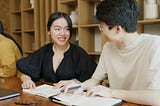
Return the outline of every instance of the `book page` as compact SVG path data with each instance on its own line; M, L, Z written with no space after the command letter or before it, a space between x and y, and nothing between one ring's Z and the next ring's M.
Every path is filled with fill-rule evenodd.
M38 86L34 89L23 89L23 92L25 92L33 94L44 97L49 98L51 95L53 99L51 100L54 102L70 105L83 106L99 106L97 105L104 106L112 106L118 103L122 102L122 100L118 99L109 98L97 97L87 97L85 93L86 92L84 92L80 94L63 93L59 94L61 95L55 96L56 95L60 93L60 89L56 89L52 86L50 85L45 84Z
M56 95L59 93L60 93L60 89L56 89L52 86L50 85L44 84L39 86L38 86L34 89L23 89L23 92L34 94L39 96L46 97L47 98L51 96Z
M63 101L63 102L68 104L70 105L85 106L99 106L97 105L102 106L112 106L118 103L122 102L122 100L120 99L107 98L99 97L95 96L97 97L88 97L84 95L86 94L62 94L58 96L55 96L56 99Z

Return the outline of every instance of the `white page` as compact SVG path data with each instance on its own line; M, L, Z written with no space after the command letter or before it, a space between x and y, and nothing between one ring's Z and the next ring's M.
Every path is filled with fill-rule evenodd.
M118 103L122 102L122 100L118 99L109 98L95 97L90 97L87 99L88 100L81 103L77 105L80 106L112 106Z
M111 106L118 103L122 102L122 100L120 99L107 98L99 97L88 97L83 94L61 94L61 95L57 97L56 95L55 99L56 98L67 103L71 105L82 106L99 106L97 105L102 106Z
M44 84L39 86L38 86L34 89L23 89L23 92L25 92L37 95L48 98L49 97L57 94L60 93L60 89L56 89L52 86L50 85Z

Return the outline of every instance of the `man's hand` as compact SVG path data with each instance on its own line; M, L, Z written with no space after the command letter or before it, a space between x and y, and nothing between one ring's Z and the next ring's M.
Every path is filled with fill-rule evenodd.
M79 81L75 81L75 80L63 80L57 83L57 84L55 84L55 86L56 88L60 88L61 89L61 91L64 91L66 94L67 92L71 92L71 93L78 93L78 92L81 92L79 90L81 88L81 86ZM81 91L82 91L82 90Z
M101 85L97 85L99 86L96 86L92 88L91 88L88 90L86 95L89 96L95 96L108 97L112 97L112 89L109 88Z

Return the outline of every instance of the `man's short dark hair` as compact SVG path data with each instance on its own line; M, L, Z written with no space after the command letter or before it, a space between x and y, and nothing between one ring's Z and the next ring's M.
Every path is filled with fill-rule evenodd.
M123 29L124 27L125 31L130 32L135 32L137 29L137 23L139 15L139 6L136 0L105 0L103 1L98 4L96 10L97 8L96 15L97 17L100 22L104 22L109 26L113 26L120 25Z

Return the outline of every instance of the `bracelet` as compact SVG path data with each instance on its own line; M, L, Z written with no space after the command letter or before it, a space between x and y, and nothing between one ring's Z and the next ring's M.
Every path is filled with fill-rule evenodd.
M74 78L72 80L76 82L78 84L82 83L81 82Z

